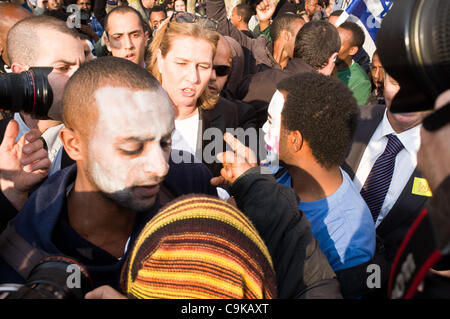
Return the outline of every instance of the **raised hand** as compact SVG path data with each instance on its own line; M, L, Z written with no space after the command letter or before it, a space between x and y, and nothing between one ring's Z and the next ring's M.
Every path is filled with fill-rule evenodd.
M19 127L17 121L11 120L6 128L3 140L0 146L0 186L2 192L16 209L20 210L28 198L28 194L32 188L48 176L51 163L48 157L48 151L44 149L44 145L40 138L41 134L38 130L34 129L29 131L16 142L19 131Z
M256 7L256 14L261 24L261 21L270 21L275 11L276 7L275 3L271 0L262 0Z
M219 186L225 184L232 185L236 179L246 172L250 168L257 166L257 160L255 155L251 149L242 144L239 140L229 133L224 134L224 140L232 147L233 152L228 151L217 155L218 160L224 165L221 171L221 176L211 179L211 184L214 186Z

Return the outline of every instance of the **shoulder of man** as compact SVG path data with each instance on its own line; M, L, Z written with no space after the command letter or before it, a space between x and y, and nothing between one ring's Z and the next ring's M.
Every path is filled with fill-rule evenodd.
M249 170L235 181L230 190L239 208L254 224L266 244L273 259L275 271L277 275L279 298L341 298L338 281L326 258L312 234L310 224L302 212L298 208L298 196L292 188L278 184L271 174L261 174L261 167L256 167Z

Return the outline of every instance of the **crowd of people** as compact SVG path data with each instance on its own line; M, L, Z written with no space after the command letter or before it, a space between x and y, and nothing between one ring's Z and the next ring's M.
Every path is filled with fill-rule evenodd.
M343 11L333 11L334 1L320 0L243 1L228 10L224 0L193 1L153 0L27 0L21 3L0 2L0 73L20 73L32 67L52 67L47 77L53 91L52 118L37 118L23 111L13 113L3 109L0 124L0 283L23 283L43 255L70 256L85 266L93 284L86 298L281 298L367 299L388 298L388 278L397 252L407 232L432 195L442 187L448 187L448 149L444 148L446 138L436 138L434 147L442 147L441 173L421 172L431 151L421 144L421 122L431 112L394 113L389 110L401 86L384 69L377 51L367 53L364 48L365 34L357 22L334 23ZM368 265L380 266L379 286L368 285ZM429 277L447 279L446 265L437 265ZM431 286L425 283L417 295L425 298ZM448 103L448 94L442 97L440 104ZM17 254L10 246L17 241ZM81 24L72 23L81 16Z

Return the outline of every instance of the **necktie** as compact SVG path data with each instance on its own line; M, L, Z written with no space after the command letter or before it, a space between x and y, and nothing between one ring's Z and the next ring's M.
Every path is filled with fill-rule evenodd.
M366 202L371 212L374 222L376 222L391 182L394 169L396 156L404 147L400 140L395 135L389 134L388 136L388 143L383 153L379 156L371 170L361 191L361 195Z

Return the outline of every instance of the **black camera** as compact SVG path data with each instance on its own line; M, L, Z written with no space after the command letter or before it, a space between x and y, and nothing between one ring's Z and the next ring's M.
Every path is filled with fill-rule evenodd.
M450 0L395 0L391 9L384 18L377 36L377 46L380 59L387 73L391 75L400 85L400 90L392 102L391 111L396 113L432 110L437 96L444 91L450 88L450 18Z
M47 118L48 112L53 102L53 94L52 89L48 81L48 74L52 71L52 67L33 67L19 74L13 73L0 74L0 109L15 112L23 111L32 115L37 118Z
M43 259L31 272L24 285L10 284L6 284L0 285L0 299L83 299L85 294L93 289L93 283L85 267L75 260L71 258L63 256L51 256Z

